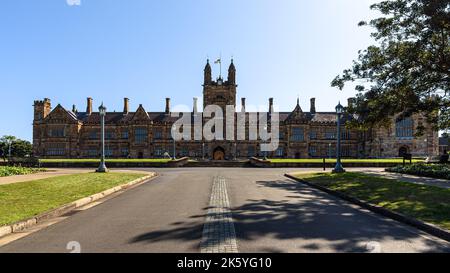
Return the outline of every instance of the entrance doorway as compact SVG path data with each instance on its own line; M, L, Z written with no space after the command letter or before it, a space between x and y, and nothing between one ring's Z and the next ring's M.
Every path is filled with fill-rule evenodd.
M216 160L225 160L225 151L222 147L218 147L214 150L213 155L213 159Z

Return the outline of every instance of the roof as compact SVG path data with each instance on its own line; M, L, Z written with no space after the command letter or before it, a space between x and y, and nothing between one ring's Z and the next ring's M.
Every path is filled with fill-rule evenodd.
M302 118L309 122L318 123L336 123L336 113L332 112L318 112L314 113L306 112L302 112ZM110 124L122 123L126 123L132 121L134 116L136 112L130 112L126 113L120 112L107 112L105 119L105 123ZM69 114L84 123L100 123L100 116L98 112L94 112L89 115L85 112L79 112L75 113L68 111ZM176 121L179 117L173 117L170 115L168 115L164 112L147 112L149 119L154 122L163 123L171 123ZM293 112L279 112L279 118L280 122L286 122ZM350 118L348 117L343 117L343 123ZM247 117L251 112L246 112ZM193 113L191 113L192 117L193 119Z

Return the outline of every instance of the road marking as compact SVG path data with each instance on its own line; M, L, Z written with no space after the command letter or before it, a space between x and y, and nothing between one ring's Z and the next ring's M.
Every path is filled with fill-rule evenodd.
M203 230L202 241L200 247L202 253L238 253L235 230L228 198L225 178L221 177L214 177L213 182L209 207L206 218Z

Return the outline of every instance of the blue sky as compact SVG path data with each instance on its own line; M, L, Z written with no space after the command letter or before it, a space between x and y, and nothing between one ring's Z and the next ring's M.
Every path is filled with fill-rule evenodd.
M0 92L4 101L0 111L0 136L8 134L31 140L32 136L33 100L49 97L54 107L59 103L70 109L74 103L81 112L85 110L87 96L93 97L96 108L102 100L110 111L122 109L123 97L128 97L133 111L141 102L147 111L164 111L165 97L172 97L172 105L191 105L193 96L201 98L203 70L208 55L212 60L222 55L225 72L232 55L237 68L238 97L246 97L249 105L267 105L269 96L274 98L281 111L292 111L299 95L302 108L308 112L310 97L317 97L317 111L331 111L339 100L344 101L356 92L351 86L342 91L330 87L331 80L344 69L350 66L358 51L373 43L369 28L356 27L359 21L375 17L369 6L375 0L244 0L164 0L159 1L137 0L81 0L80 5L68 5L67 0L2 0L0 6ZM213 74L217 76L219 68L213 66Z

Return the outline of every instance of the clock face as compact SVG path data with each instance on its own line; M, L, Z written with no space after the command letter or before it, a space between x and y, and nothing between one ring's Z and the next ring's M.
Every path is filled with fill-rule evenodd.
M222 83L222 79L218 79L217 83L219 84L217 85L222 85L223 81Z

